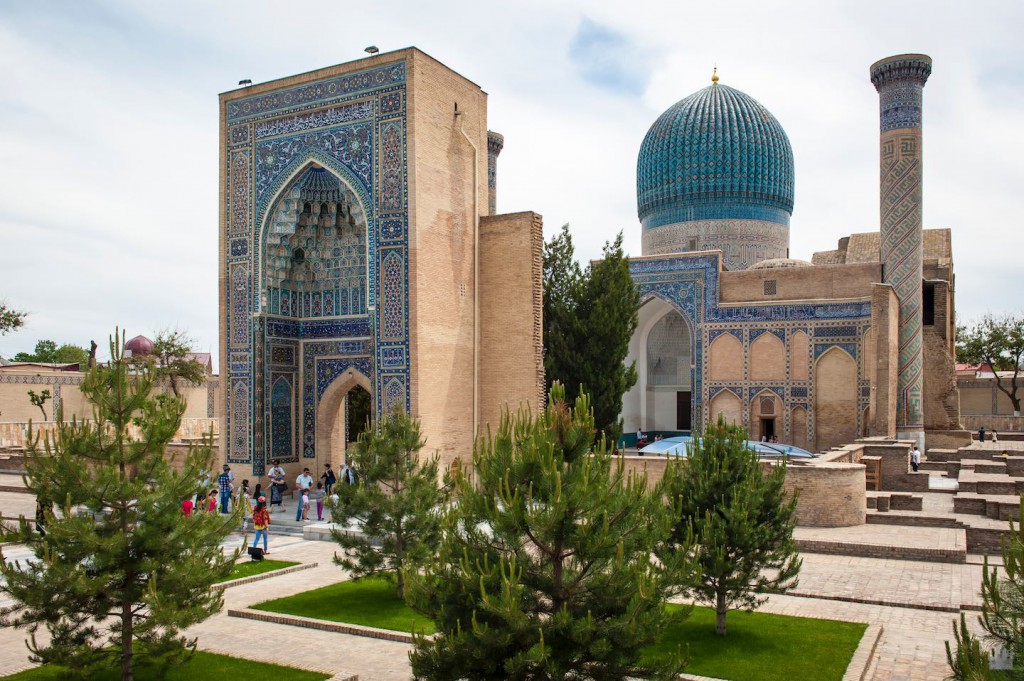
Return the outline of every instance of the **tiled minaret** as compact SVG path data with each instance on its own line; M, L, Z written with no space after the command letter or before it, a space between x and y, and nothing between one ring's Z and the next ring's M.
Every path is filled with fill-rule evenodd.
M503 149L504 139L502 135L496 132L488 130L487 135L488 161L488 196L489 214L492 215L496 214L496 174L497 158Z
M919 54L905 54L886 58L873 64L870 69L871 80L880 95L880 257L883 268L883 281L893 286L899 301L899 354L897 410L897 436L914 440L924 448L922 332L922 102L923 88L931 72L932 58Z

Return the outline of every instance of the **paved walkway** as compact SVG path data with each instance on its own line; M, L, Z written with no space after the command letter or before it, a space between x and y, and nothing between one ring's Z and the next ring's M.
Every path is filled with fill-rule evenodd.
M905 561L805 553L797 596L773 596L762 608L766 612L809 617L869 622L883 625L884 631L867 678L877 681L939 681L947 675L944 642L952 638L952 623L958 615L933 608L978 607L981 567L977 563L957 564ZM358 674L361 681L396 681L409 679L408 645L228 617L225 611L335 583L345 575L331 560L337 546L330 542L304 541L300 536L270 535L271 557L319 563L319 567L227 589L224 611L191 629L202 649L243 657L338 673ZM25 632L0 628L0 676L28 667ZM0 513L31 513L34 506L26 494L0 493ZM908 532L904 526L877 526L873 538L896 543ZM11 546L4 552L11 558L22 557L26 550ZM230 548L237 546L241 536L233 536L223 543ZM902 606L877 605L849 600L890 602ZM967 618L973 627L976 617L971 612Z

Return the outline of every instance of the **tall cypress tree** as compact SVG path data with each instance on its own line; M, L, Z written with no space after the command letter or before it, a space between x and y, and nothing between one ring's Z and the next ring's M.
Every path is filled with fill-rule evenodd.
M421 461L418 452L424 445L418 421L399 408L376 426L364 431L360 436L352 462L358 478L355 485L339 484L335 488L339 499L329 502L333 521L343 528L354 519L361 526L362 534L351 534L345 530L332 529L332 537L344 548L344 554L335 557L335 562L350 571L356 578L377 575L395 581L400 599L405 596L405 571L418 569L430 555L439 538L444 490L439 486L437 457L431 457Z
M92 368L81 384L82 394L93 406L93 419L60 423L54 436L30 439L26 460L26 487L40 500L43 536L36 535L25 520L7 538L28 543L36 558L21 565L0 560L1 592L16 602L0 610L0 624L27 628L32 661L63 665L86 678L107 667L120 668L122 681L131 681L137 666L146 663L161 666L183 662L194 652L196 640L183 637L179 631L216 613L222 605L221 593L209 587L229 574L235 557L224 555L220 543L238 523L237 517L205 513L184 517L180 502L199 491L200 471L211 468L212 454L210 443L189 450L181 470L171 469L164 448L177 432L186 404L181 398L154 393L155 379L151 366L132 368L122 355L123 339L111 339L111 364ZM41 626L49 630L50 643L40 644L34 636Z
M622 250L623 236L621 231L614 241L605 243L602 259L590 264L582 272L576 262L571 235L566 224L559 234L545 246L544 289L544 322L545 366L549 389L555 380L565 385L570 399L585 393L592 398L597 431L614 440L621 432L622 397L637 381L635 362L626 364L629 342L638 324L639 292L631 278L627 257Z
M672 518L660 494L648 491L645 477L627 473L619 460L611 456L603 443L591 452L595 429L589 399L581 395L571 408L559 383L554 384L545 413L535 418L527 411L504 415L496 434L477 443L472 474L454 477L456 500L449 509L438 557L420 576L411 578L407 595L412 606L434 620L438 633L432 638L418 638L410 658L416 679L573 679L676 678L683 662L656 663L642 659L641 649L655 641L667 625L686 614L665 610L671 579L686 569L675 556L664 565L653 558L651 548L667 536Z
M726 635L726 615L729 608L754 609L764 602L763 593L780 593L796 586L800 563L792 536L795 525L795 497L787 500L784 494L785 465L776 465L765 473L756 452L747 447L745 429L727 424L721 416L689 447L687 459L669 468L663 481L664 489L676 507L676 522L667 546L671 553L693 550L701 568L697 582L679 581L692 595L716 608L716 634Z

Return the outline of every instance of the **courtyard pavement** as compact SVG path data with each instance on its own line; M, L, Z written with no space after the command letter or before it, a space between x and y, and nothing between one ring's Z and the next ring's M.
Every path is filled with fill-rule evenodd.
M884 627L874 658L864 678L879 681L938 681L948 674L943 643L952 637L951 627L961 606L978 607L981 576L980 557L971 555L967 564L906 561L805 553L797 595L772 596L762 609L767 612L798 616L868 622ZM299 536L271 533L270 546L271 558L318 563L318 567L226 589L224 610L187 632L198 637L200 649L254 659L337 673L357 674L362 681L397 681L411 678L407 657L410 646L406 644L229 617L227 609L247 607L265 600L286 596L340 581L346 574L331 562L337 546L330 542L308 541ZM0 676L28 667L24 631L0 628ZM0 511L6 516L32 512L35 506L28 495L0 491ZM872 533L873 541L900 543L906 540L907 527L878 525ZM22 547L5 547L5 554L10 560L29 556ZM242 536L234 535L224 542L226 549L237 547ZM969 612L968 621L977 629L975 612ZM913 541L941 541L929 535Z

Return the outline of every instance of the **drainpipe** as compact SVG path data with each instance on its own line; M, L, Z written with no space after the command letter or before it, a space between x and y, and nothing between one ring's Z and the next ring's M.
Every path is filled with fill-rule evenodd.
M455 109L455 115L460 119L460 131L473 150L473 213L474 229L473 242L474 246L473 307L473 439L477 437L479 421L479 277L479 180L478 176L479 156L478 147L464 130L464 112L459 110L456 102Z

